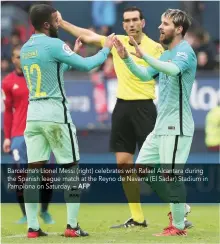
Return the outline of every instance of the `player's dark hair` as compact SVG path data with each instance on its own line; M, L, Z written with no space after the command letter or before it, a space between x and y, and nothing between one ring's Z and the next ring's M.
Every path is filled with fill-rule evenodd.
M182 36L186 36L185 35L187 31L191 25L191 19L187 14L187 13L181 10L177 9L169 9L162 15L165 17L171 18L176 28L177 27L181 26L183 27Z
M36 30L40 30L45 22L50 22L51 17L52 13L58 11L51 6L46 4L35 4L37 5L33 5L30 10L30 19L33 26Z
M141 21L143 19L144 19L143 13L142 10L135 6L131 6L133 7L129 7L125 8L123 14L126 12L131 12L138 11L140 16Z
M13 57L14 55L14 51L19 50L23 47L19 44L15 46L14 46L11 52L11 56Z
M17 36L20 40L20 32L18 30L14 30L11 34L11 36Z

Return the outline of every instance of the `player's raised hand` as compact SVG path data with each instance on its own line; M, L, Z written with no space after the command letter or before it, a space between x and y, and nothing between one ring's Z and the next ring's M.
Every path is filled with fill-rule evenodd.
M59 26L61 26L61 24L63 20L61 13L58 11L57 11L58 25Z
M3 143L3 150L5 153L9 153L11 149L11 140L9 139L5 139Z
M81 40L81 36L79 36L75 42L74 48L74 52L78 54L80 50L80 48L81 48L83 44Z
M143 52L139 47L137 43L133 37L131 36L129 36L130 42L135 48L136 53L132 52L130 53L132 54L139 58L142 58L144 54Z
M128 58L128 56L129 56L127 51L126 49L120 40L116 37L115 36L114 47L115 47L117 51L119 56L123 59Z
M105 42L104 47L106 47L111 49L113 46L115 37L115 33L113 33L107 37Z

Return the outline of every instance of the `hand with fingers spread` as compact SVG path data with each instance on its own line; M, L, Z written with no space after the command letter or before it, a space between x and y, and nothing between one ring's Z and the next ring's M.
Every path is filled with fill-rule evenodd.
M142 58L144 54L143 52L139 47L137 43L133 37L131 36L129 36L130 42L135 48L136 53L132 52L130 53L133 55L134 55L139 58Z
M78 54L80 50L80 48L81 48L83 44L81 40L81 36L79 36L75 42L74 48L74 52Z
M115 37L115 33L113 33L107 37L105 42L104 47L106 47L112 49L114 42Z
M115 47L117 51L119 56L123 59L129 58L127 57L129 56L128 52L120 40L116 37L115 36L114 47Z

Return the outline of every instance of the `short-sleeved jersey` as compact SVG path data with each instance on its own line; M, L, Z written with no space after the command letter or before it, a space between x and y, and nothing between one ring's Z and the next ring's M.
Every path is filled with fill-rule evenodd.
M70 68L71 66L79 70L87 71L102 64L105 61L110 50L108 48L104 48L97 54L88 58L83 58L73 52L64 42L57 38L53 38L49 37L44 34L34 34L24 45L21 50L21 64L29 90L29 102L27 118L28 121L48 121L62 123L72 122L70 115L64 87L64 82L63 75L64 71Z
M171 50L168 50L163 53L160 59L162 61L166 61L171 62L177 65L180 69L180 73L176 76L169 76L164 73L160 72L159 75L159 90L158 115L154 130L155 134L160 135L179 135L192 136L194 132L194 123L191 111L190 104L190 97L192 88L196 73L197 61L196 56L193 50L187 41L182 41L176 46Z
M131 72L124 63L118 54L116 49L113 47L111 51L113 57L113 61L115 70L118 80L117 94L117 98L120 98L126 100L138 100L151 99L155 99L155 81L153 78L151 81L145 82L142 81ZM144 52L153 57L159 58L164 51L161 45L154 41L144 34L143 33L143 37L139 46ZM124 35L117 35L118 38L123 44L130 54L130 52L135 52L135 48L129 42L129 37ZM141 65L148 68L148 64L144 60L140 59L133 55L132 58L136 64ZM101 41L103 47L106 37L104 35Z

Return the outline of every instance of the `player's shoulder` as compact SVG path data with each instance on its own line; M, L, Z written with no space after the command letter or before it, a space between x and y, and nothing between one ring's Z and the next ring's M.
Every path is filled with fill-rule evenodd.
M54 38L48 37L49 38L48 41L47 49L52 49L50 50L58 51L60 47L61 48L62 47L63 49L66 45L67 47L67 44L65 42L58 38Z
M176 53L180 55L184 55L184 54L188 56L190 55L191 56L196 57L196 55L193 49L189 43L185 40L183 41L182 41L176 50L178 52Z
M22 46L21 51L22 51L30 47L34 47L36 45L41 48L50 47L52 47L63 44L64 42L58 38L53 38L46 35L43 36L39 39L33 37L29 37L31 38Z
M2 86L3 88L6 87L10 86L11 83L12 85L15 75L13 70L12 72L11 72L4 77L2 81Z
M14 78L15 74L14 75L14 71L13 71L8 74L3 78L3 82L8 80L12 80L10 79Z
M32 38L31 36L22 46L20 52L21 54L27 51L32 45L31 46ZM22 58L22 55L21 56Z
M24 52L28 45L29 40L23 44L21 48L20 53L23 53Z
M56 57L63 54L70 56L74 53L71 49L68 44L65 43L65 42L58 38L50 38L52 39L50 44L47 48L51 54L52 56Z
M56 45L57 44L61 44L65 42L58 38L49 37L47 36L48 39L46 40L53 45L55 44Z
M197 58L195 53L193 49L189 43L187 41L183 40L176 48L174 48L173 54L177 60L178 59L179 59L187 61L187 63L189 63L191 67L196 67L197 62Z

